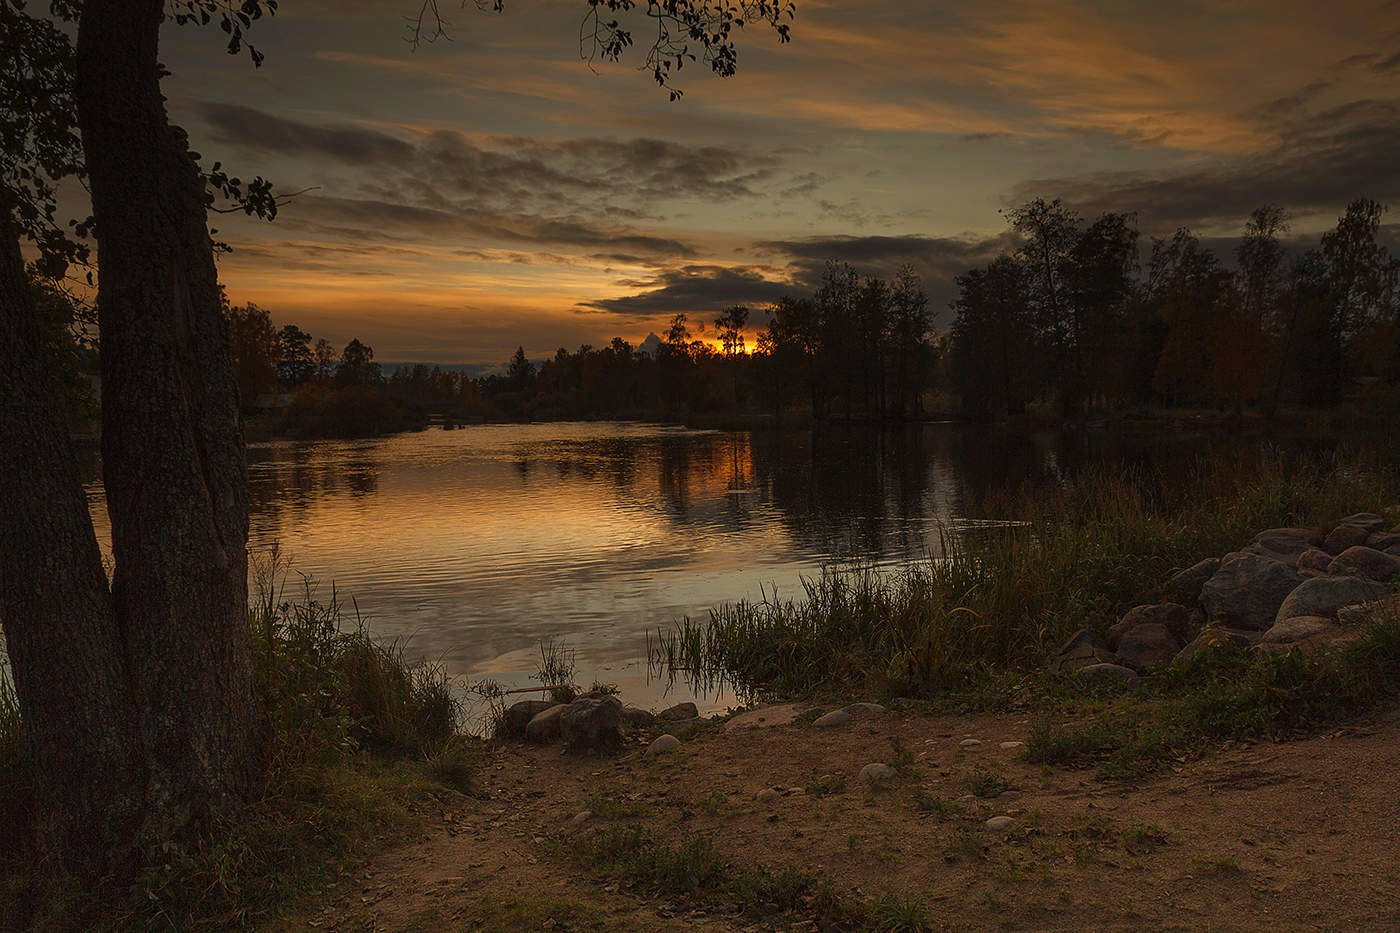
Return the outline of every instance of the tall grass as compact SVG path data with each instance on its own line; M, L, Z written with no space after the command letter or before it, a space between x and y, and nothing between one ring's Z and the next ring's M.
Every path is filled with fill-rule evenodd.
M990 670L1024 670L1040 666L1077 628L1105 628L1125 609L1154 597L1172 571L1246 545L1259 530L1290 524L1324 529L1348 512L1380 509L1400 502L1400 479L1393 465L1358 456L1293 457L1267 448L1200 461L1181 471L1090 469L1062 485L1021 487L976 504L977 512L1006 518L1006 525L941 535L941 555L892 574L865 570L826 573L805 582L801 600L782 600L774 596L719 606L704 620L687 619L652 636L648 652L655 667L708 687L723 682L742 691L790 695L861 690L924 697L971 686Z
M329 600L321 602L308 584L292 599L283 592L284 569L275 555L258 568L250 615L256 684L267 727L265 782L236 818L190 843L166 843L148 854L147 867L131 889L86 893L28 861L22 844L0 853L0 927L186 929L199 926L240 927L266 922L295 897L335 882L348 861L368 853L388 836L417 826L419 801L473 788L479 763L472 742L458 733L459 706L445 672L435 664L409 664L400 645L379 643L370 636L356 613L351 620L332 589ZM0 792L8 800L25 792L20 718L7 684L0 682ZM19 826L4 839L22 840L25 827Z

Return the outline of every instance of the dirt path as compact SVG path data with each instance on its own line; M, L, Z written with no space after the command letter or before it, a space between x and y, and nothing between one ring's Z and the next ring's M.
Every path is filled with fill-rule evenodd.
M1128 786L1104 785L1090 772L1045 769L1022 759L1026 728L1023 718L890 713L831 729L738 722L686 742L678 752L650 760L634 745L615 758L567 757L556 747L505 746L494 752L486 777L492 796L444 814L441 831L375 859L351 890L305 921L306 928L347 930L802 929L797 921L741 919L738 904L697 910L667 899L635 895L626 883L590 875L572 863L566 848L612 824L639 824L663 840L703 835L734 862L779 870L792 865L863 898L892 892L922 898L935 927L953 929L1400 930L1400 716L1389 715L1325 736L1288 743L1235 747ZM899 778L887 789L871 790L857 778L862 766L877 761L898 766ZM1010 830L986 830L989 816L1014 817Z

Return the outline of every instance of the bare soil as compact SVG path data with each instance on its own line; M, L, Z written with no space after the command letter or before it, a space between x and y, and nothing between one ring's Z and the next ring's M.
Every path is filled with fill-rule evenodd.
M442 814L440 828L375 859L297 922L300 928L348 930L676 930L811 929L804 921L741 913L742 905L704 905L637 893L625 882L579 869L568 852L580 837L612 824L637 823L672 843L698 833L736 863L776 870L793 865L861 898L890 893L922 898L936 927L957 930L1400 930L1400 716L1391 713L1321 736L1284 743L1235 745L1127 785L1101 783L1092 771L1050 769L1024 761L1025 718L892 712L821 730L794 719L794 707L769 707L693 737L674 753L649 760L640 741L612 757L566 755L558 748L508 744L493 748L485 779L490 798L468 799ZM869 789L857 775L871 761L896 765L900 777L888 788ZM983 822L998 814L1015 818L1009 831L988 831ZM994 797L973 796L996 790L989 774L1011 788ZM765 788L778 788L776 799L758 800Z

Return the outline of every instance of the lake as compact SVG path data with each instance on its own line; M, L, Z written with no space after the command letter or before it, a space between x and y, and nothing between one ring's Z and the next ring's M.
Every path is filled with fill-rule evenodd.
M492 677L508 687L530 686L541 642L558 639L576 652L578 682L618 682L626 701L650 707L691 697L647 676L646 633L686 615L701 617L720 602L800 594L800 581L830 566L855 562L890 567L937 554L940 531L999 518L975 507L984 492L1024 480L1066 477L1086 464L1186 455L1195 445L1183 439L1137 444L1104 434L1019 433L959 424L927 424L891 430L834 427L817 430L705 431L638 423L548 423L439 429L370 440L260 443L249 448L252 502L250 549L261 554L277 546L294 573L286 591L297 593L304 574L326 599L333 583L342 601L352 601L376 637L400 640L410 657L434 659L462 678ZM88 486L100 540L108 538L100 484ZM697 698L705 709L723 708L732 699L723 695Z

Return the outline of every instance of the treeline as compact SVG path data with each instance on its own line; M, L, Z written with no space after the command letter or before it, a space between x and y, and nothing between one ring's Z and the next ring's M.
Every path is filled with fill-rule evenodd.
M734 307L710 321L712 340L703 339L705 322L697 322L698 334L686 314L675 315L659 345L645 352L619 337L603 348L584 346L574 353L562 348L536 367L520 348L503 373L480 379L482 403L492 416L539 418L610 416L679 416L744 411L780 414L796 410L820 418L837 417L871 419L915 417L924 413L925 396L936 362L928 298L917 276L907 267L892 280L859 276L849 265L832 263L826 269L820 286L811 297L785 298L767 311L768 323L749 340L750 308Z
M1002 417L1044 402L1066 416L1093 409L1151 405L1241 409L1252 404L1271 414L1284 402L1310 407L1330 407L1372 385L1391 395L1400 378L1400 264L1377 239L1384 208L1372 200L1356 200L1314 248L1291 255L1281 239L1289 229L1283 210L1268 205L1252 213L1233 252L1233 269L1188 229L1151 242L1143 266L1133 215L1108 212L1089 223L1058 201L1035 200L1007 215L1021 245L985 266L960 276L948 349L952 385L965 412Z

